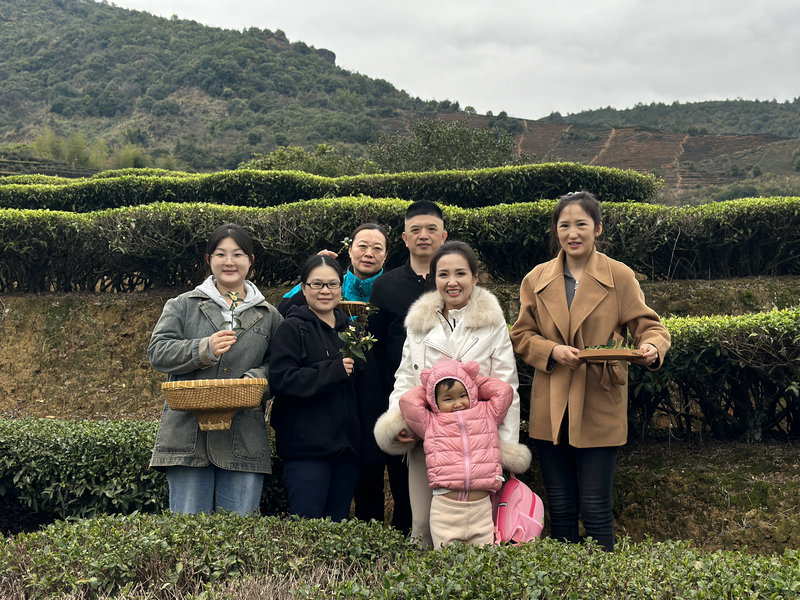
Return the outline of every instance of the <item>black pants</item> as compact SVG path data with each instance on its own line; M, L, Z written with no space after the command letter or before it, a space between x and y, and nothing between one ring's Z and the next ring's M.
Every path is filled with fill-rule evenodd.
M290 511L294 514L304 518L320 518L329 517L334 521L341 521L349 517L351 503L359 475L359 459L349 451L335 456L316 459L288 459L284 461L284 481L287 489Z
M587 534L608 551L613 551L615 541L612 496L617 447L576 448L566 443L555 445L551 441L535 440L535 442L548 499L551 537L572 542L579 542L579 518L583 523Z
M411 514L408 483L408 470L402 456L389 456L386 465L362 466L360 479L355 491L355 518L367 521L374 519L382 523L384 519L385 500L384 495L384 468L388 469L390 487L394 503L392 526L408 535L411 528Z

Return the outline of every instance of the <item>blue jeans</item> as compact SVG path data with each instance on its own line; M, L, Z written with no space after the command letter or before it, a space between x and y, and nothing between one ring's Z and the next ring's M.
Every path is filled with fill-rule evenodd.
M169 487L169 502L171 511L184 514L212 513L219 509L237 513L244 516L258 511L264 482L264 473L257 473L227 470L211 465L204 467L172 466L165 468Z
M360 476L360 463L354 454L346 452L337 456L315 459L290 459L284 461L284 480L286 485L291 513L304 518L322 518L329 517L334 521L340 521L348 518L355 489Z
M586 533L608 551L613 551L615 541L612 496L617 447L575 448L566 443L555 445L551 441L534 440L548 498L551 537L575 543L579 541L579 518L583 522Z

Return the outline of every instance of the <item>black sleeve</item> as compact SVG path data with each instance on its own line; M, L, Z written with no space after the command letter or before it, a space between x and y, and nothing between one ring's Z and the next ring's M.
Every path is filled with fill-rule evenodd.
M306 305L306 299L301 290L292 296L282 298L277 307L278 312L284 317L285 317L291 307L296 306L301 306Z
M271 379L270 384L272 390L276 395L300 398L309 398L329 392L349 378L344 368L341 356L320 359L322 355L318 348L303 346L318 342L314 336L310 335L306 337L292 318L280 324L271 343L270 370Z
M372 352L375 360L383 362L386 356L386 350L387 336L389 328L388 323L388 313L386 309L387 304L384 300L383 288L380 277L374 284L370 299L370 303L378 309L369 315L368 328L370 332L375 336L377 340L373 347Z

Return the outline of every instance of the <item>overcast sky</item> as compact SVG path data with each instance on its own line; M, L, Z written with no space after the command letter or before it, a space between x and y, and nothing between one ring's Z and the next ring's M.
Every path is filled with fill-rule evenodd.
M461 107L472 106L480 113L506 111L510 116L537 119L556 111L566 114L599 107L629 108L638 103L737 99L790 100L800 96L800 0L551 0L399 0L112 0L115 5L166 17L176 16L227 29L257 28L283 31L290 40L333 51L341 68L388 81L416 98L459 101Z

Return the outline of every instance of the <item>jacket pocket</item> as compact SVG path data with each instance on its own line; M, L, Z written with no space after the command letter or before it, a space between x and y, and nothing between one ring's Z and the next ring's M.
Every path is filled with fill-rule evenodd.
M156 452L183 454L190 454L194 452L197 444L198 426L196 418L192 413L181 411L176 411L165 408L163 413L154 448Z
M237 459L260 460L269 456L269 444L264 413L259 410L247 410L236 413L232 424L233 434L232 453Z
M272 334L270 329L256 325L252 326L252 331L257 334L261 337L265 338L268 343L271 338Z

